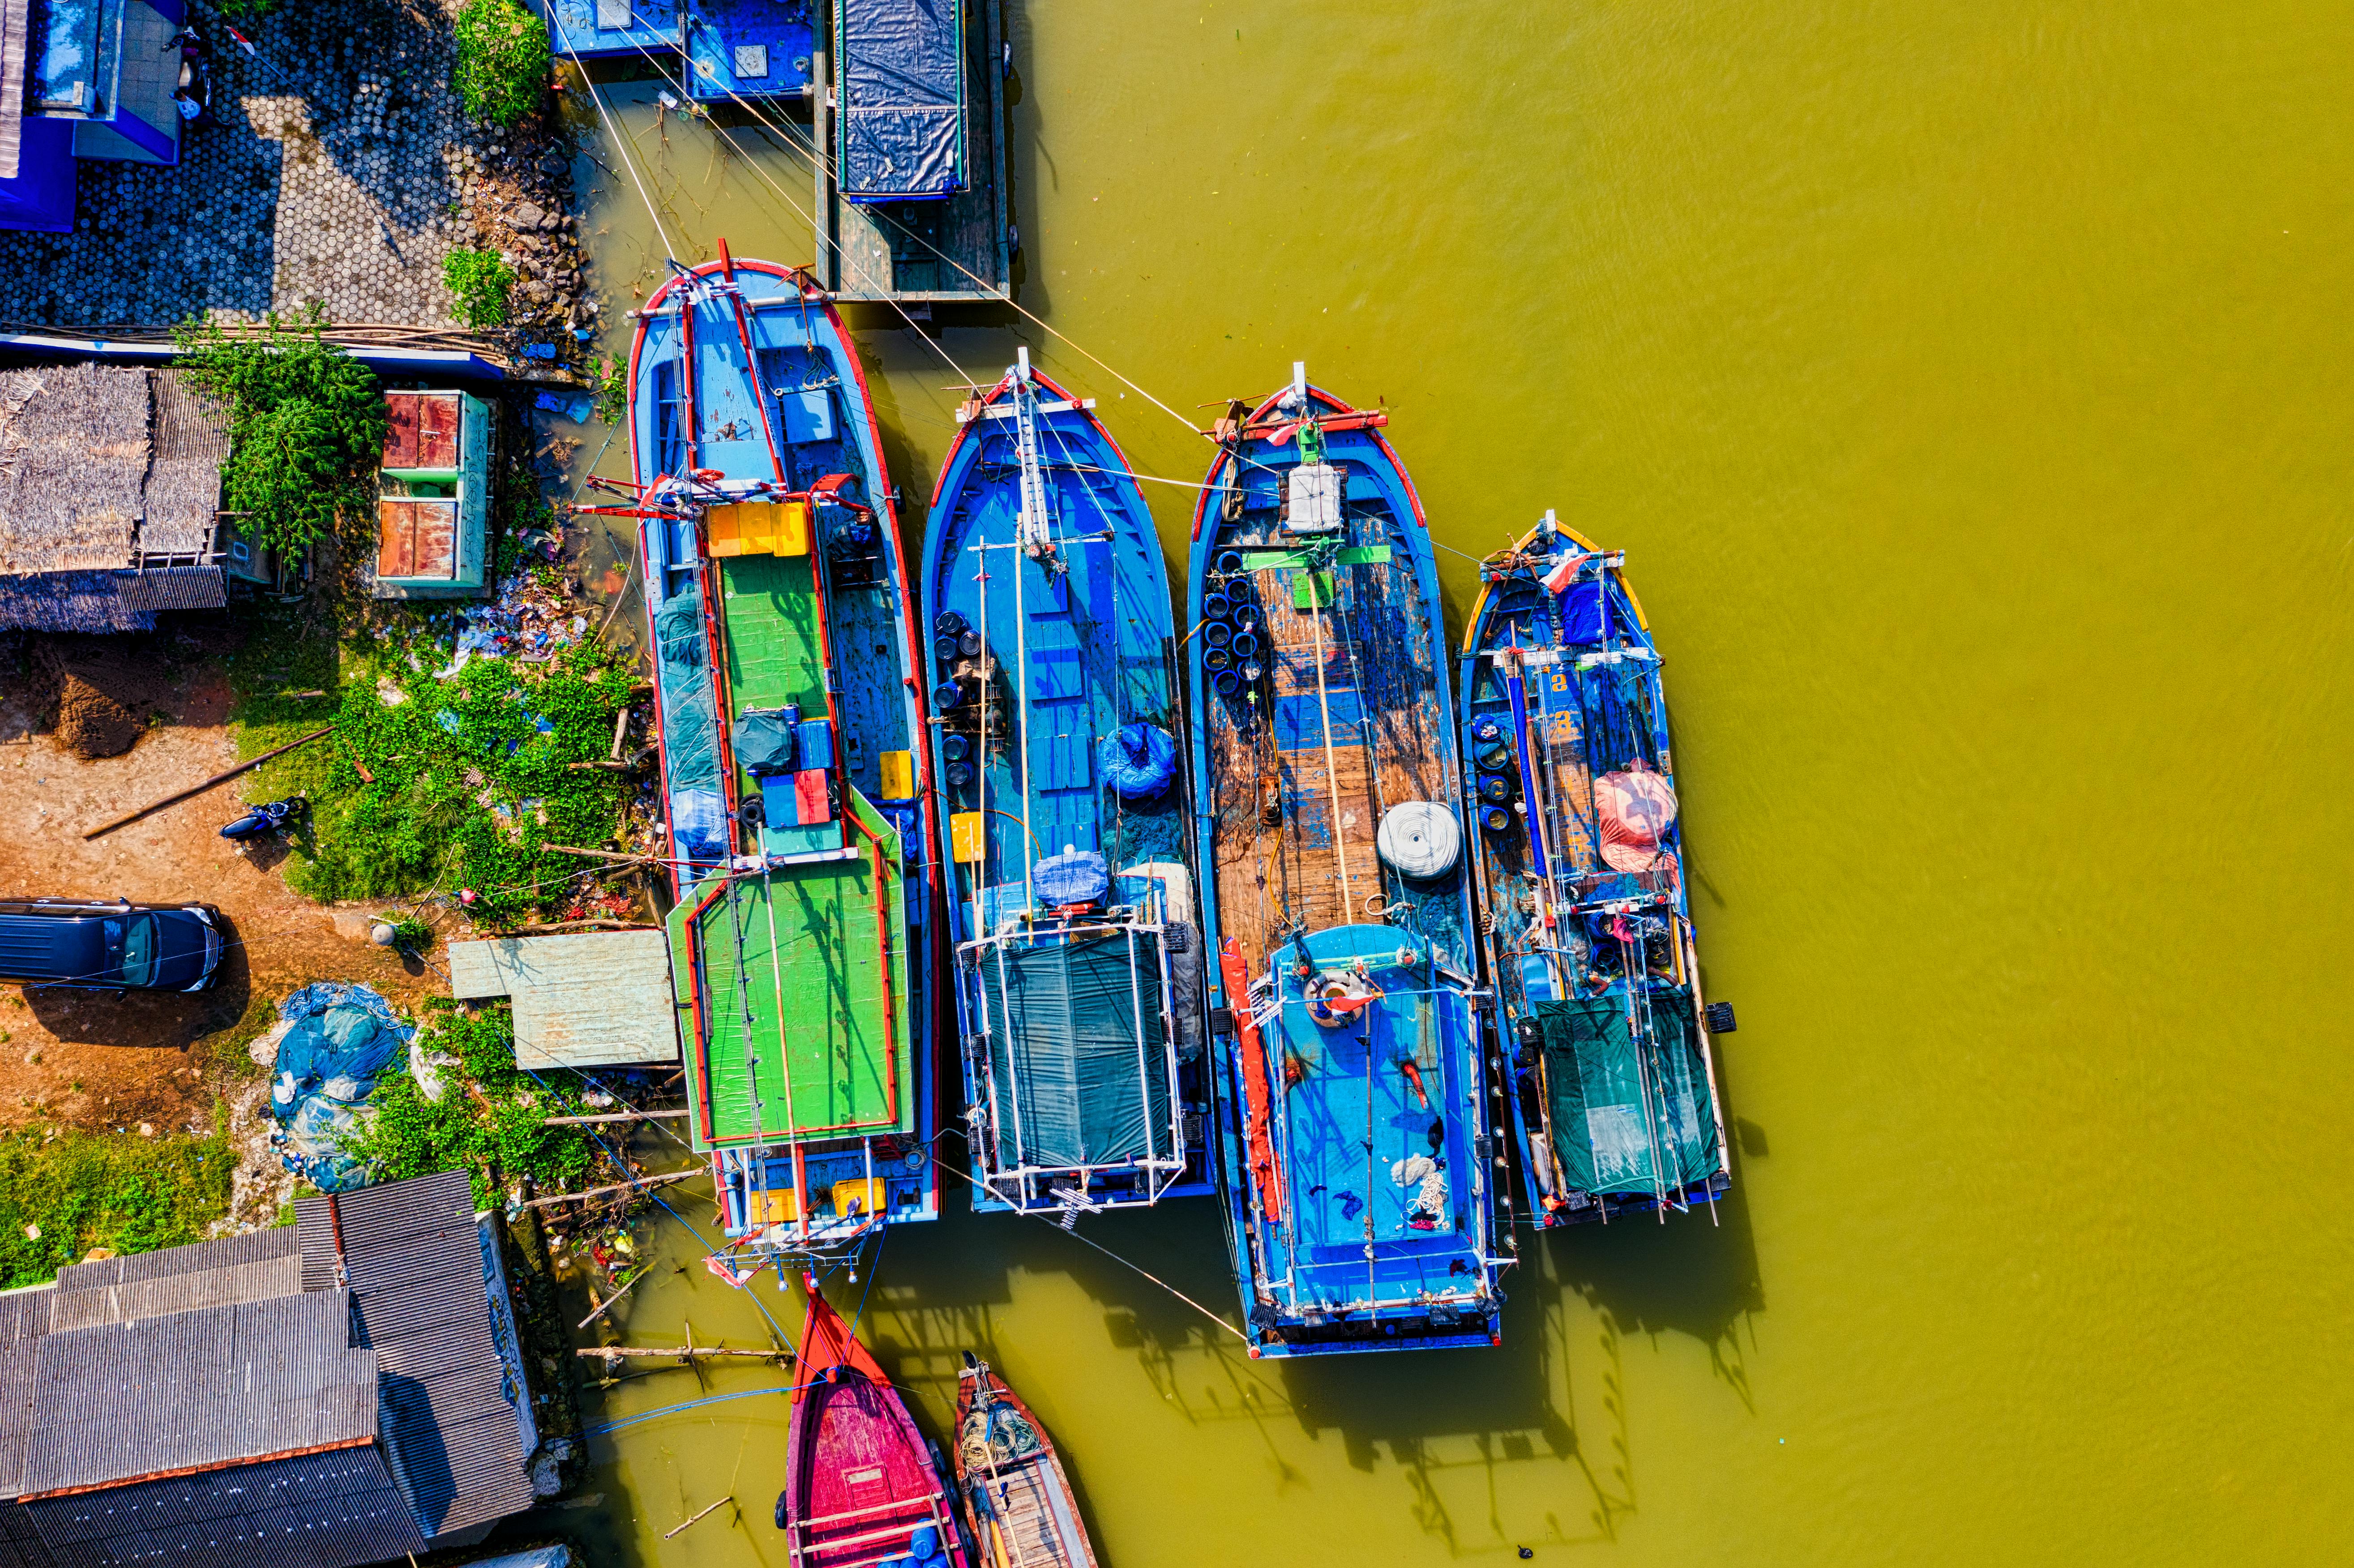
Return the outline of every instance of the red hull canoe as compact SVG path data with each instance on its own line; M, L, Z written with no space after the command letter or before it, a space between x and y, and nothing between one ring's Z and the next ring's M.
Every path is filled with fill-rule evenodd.
M904 1403L880 1367L811 1282L809 1309L801 1338L788 1449L788 1486L778 1501L777 1517L794 1568L866 1568L904 1563L910 1568L970 1568L946 1486Z

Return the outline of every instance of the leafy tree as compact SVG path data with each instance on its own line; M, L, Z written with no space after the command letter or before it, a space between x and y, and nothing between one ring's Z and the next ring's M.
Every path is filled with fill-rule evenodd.
M323 338L323 314L315 305L290 323L273 313L258 325L186 320L175 331L180 366L193 383L228 408L231 452L223 475L226 509L245 514L240 530L273 550L297 552L333 530L340 517L362 524L373 514L373 482L386 438L387 419L380 385L366 367Z
M545 23L515 0L468 0L458 16L455 81L469 114L511 129L538 110L550 79L551 57Z

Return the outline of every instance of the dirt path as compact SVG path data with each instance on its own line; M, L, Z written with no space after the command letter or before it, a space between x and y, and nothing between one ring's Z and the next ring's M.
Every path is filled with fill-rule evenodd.
M243 853L217 832L239 810L241 779L92 842L82 832L235 765L235 743L225 723L230 694L217 663L186 666L178 684L164 682L164 723L146 731L126 755L85 762L34 729L44 697L37 691L0 692L0 895L209 902L223 913L229 942L215 988L191 996L0 987L0 1060L9 1070L0 1095L0 1128L43 1118L106 1131L209 1128L215 1099L258 1072L238 1047L274 1019L274 1003L298 986L320 980L366 980L401 1006L442 988L433 971L369 944L366 932L374 907L328 909L290 892L278 870L284 851L271 844Z

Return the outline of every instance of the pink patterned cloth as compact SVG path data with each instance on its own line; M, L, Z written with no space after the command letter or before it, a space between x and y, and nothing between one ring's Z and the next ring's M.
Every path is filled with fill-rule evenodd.
M1660 775L1638 763L1626 771L1605 774L1596 780L1595 796L1601 832L1601 856L1606 864L1619 872L1643 872L1672 862L1672 857L1660 851L1660 842L1678 812L1673 787Z

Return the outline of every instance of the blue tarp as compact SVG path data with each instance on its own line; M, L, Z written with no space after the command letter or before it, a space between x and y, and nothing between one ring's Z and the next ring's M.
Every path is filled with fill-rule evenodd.
M1167 731L1149 723L1138 722L1128 725L1098 743L1097 768L1125 801L1136 802L1158 796L1173 779L1177 755L1175 742Z
M964 188L962 0L842 0L837 15L838 47L841 54L839 192L854 204L945 197Z
M1110 883L1106 857L1094 852L1066 848L1064 853L1038 861L1034 866L1032 879L1039 902L1052 906L1090 903L1103 897Z
M323 1192L347 1192L368 1184L372 1173L345 1150L360 1126L358 1113L387 1070L407 1070L406 1051L415 1027L402 1023L384 998L366 985L321 982L296 991L281 1004L280 1016L292 1025L280 1042L274 1065L270 1110L281 1126L282 1162Z

